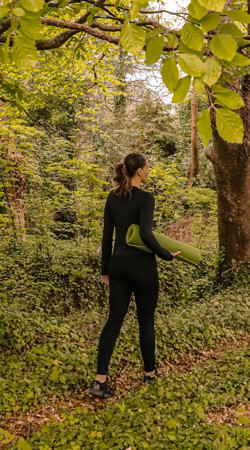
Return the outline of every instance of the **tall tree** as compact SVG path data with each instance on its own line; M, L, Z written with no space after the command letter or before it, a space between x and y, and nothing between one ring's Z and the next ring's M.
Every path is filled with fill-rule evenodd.
M8 215L10 219L7 224L7 234L25 239L25 195L27 191L26 175L23 169L24 158L22 153L17 149L15 140L9 131L8 120L4 105L0 105L1 116L0 131L0 154L2 170L2 185L5 191L6 197Z
M192 186L193 183L198 173L199 159L199 152L198 133L198 129L197 125L198 119L198 101L195 90L193 87L192 90L193 95L191 101L191 158L190 173L188 182L188 186Z

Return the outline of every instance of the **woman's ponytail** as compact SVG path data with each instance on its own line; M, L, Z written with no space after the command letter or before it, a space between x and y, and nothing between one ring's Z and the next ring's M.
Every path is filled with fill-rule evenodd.
M137 169L145 166L146 162L146 158L140 153L131 153L125 157L123 161L115 165L115 175L113 178L114 185L118 185L118 188L116 190L116 194L120 196L125 196L129 192L131 196L131 187L130 180L135 174Z

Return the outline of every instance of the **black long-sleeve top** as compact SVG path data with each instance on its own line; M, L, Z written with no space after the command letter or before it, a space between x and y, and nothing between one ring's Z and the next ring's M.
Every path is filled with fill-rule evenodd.
M113 231L115 227L115 241L113 254L127 255L138 254L144 251L131 246L126 243L126 234L129 227L133 223L140 226L140 236L143 241L151 251L163 259L169 261L175 257L160 245L153 234L152 228L153 224L153 219L155 204L155 198L150 192L145 191L134 185L131 190L131 197L129 192L125 198L115 195L115 189L111 190L107 198L104 210L104 222L102 242L101 275L108 275L108 266L112 253Z

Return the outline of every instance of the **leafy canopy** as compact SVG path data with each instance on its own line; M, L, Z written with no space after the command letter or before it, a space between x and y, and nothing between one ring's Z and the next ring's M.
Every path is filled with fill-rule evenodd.
M233 111L245 106L239 93L224 88L225 74L232 76L236 73L242 75L246 73L249 62L248 48L250 44L246 25L250 23L250 16L243 8L237 9L225 8L225 0L191 0L187 12L178 14L185 22L181 29L168 28L154 20L154 11L145 0L134 0L129 8L127 1L117 1L106 4L104 0L75 2L70 0L59 1L29 0L12 1L3 0L0 9L0 38L2 45L0 51L0 60L3 65L15 63L21 69L33 70L45 51L61 47L73 36L84 34L117 46L121 46L130 54L137 58L144 49L146 65L160 63L163 82L173 95L172 102L182 102L188 93L191 86L199 92L205 89L209 93L210 103L209 109L215 108L219 135L229 142L242 143L243 137L243 124L239 115ZM205 146L212 131L207 125L209 115L205 113L199 117L199 130Z

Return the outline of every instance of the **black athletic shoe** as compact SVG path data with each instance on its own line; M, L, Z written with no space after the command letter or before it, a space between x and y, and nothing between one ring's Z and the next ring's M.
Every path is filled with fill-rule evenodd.
M149 384L151 384L156 378L160 376L158 373L157 367L155 365L155 375L152 377L148 375L145 375L144 373L144 383Z
M97 380L93 380L89 389L89 393L95 396L102 398L106 398L114 396L114 391L112 387L108 385L108 377L107 377L105 382L101 383L101 382Z

